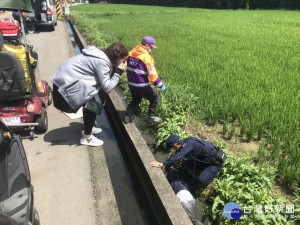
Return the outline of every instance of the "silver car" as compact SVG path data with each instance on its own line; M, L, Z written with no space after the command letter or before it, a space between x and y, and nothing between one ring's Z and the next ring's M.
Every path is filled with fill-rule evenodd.
M51 31L54 31L57 24L56 1L52 0L31 0L33 10L35 11L32 13L27 13L26 16L26 24L29 32L31 33L30 30L34 32L35 28L35 26L48 26Z

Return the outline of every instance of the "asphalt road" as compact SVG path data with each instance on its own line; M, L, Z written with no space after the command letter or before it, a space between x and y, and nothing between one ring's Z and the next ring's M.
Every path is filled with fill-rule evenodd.
M80 132L83 127L81 119L70 120L67 116L57 110L51 105L48 109L48 113L49 129L44 135L38 135L34 140L26 139L25 135L23 140L29 164L34 192L34 200L35 206L39 214L42 225L92 225L97 224L95 202L88 147L79 145L80 136ZM27 40L32 44L39 55L39 65L40 75L42 79L48 81L51 86L53 86L49 79L51 75L59 66L63 62L74 54L64 22L58 21L55 31L51 32L46 29L38 29L36 33L27 35Z

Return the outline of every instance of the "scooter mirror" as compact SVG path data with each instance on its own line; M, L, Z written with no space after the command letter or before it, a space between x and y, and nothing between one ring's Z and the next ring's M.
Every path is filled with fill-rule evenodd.
M4 150L8 148L6 147L9 147L10 143L10 139L11 139L10 133L3 130L0 130L0 150Z

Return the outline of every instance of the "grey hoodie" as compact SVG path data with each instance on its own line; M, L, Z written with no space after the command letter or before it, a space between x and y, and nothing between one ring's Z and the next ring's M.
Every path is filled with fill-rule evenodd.
M58 87L58 91L70 106L74 109L78 108L84 104L96 95L97 95L100 90L102 90L106 93L110 93L112 90L118 83L120 79L120 74L115 72L111 78L110 76L113 70L112 65L109 59L103 51L93 46L86 49L83 49L82 54L77 55L71 58L64 62L50 78L51 81Z

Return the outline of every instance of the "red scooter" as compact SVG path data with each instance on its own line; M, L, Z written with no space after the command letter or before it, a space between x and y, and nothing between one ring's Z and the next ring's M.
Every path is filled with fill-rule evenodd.
M0 117L9 128L13 130L29 130L31 139L34 137L34 132L39 133L45 133L48 129L47 107L52 103L52 90L46 81L41 81L39 78L37 63L34 65L30 63L30 49L26 44L26 53L24 50L24 58L22 62L16 55L20 53L18 48L15 53L14 52L2 49L10 49L15 50L14 45L10 45L6 41L1 32L0 33L0 58ZM19 47L24 48L23 44L16 47ZM24 61L25 63L26 69L24 69Z

